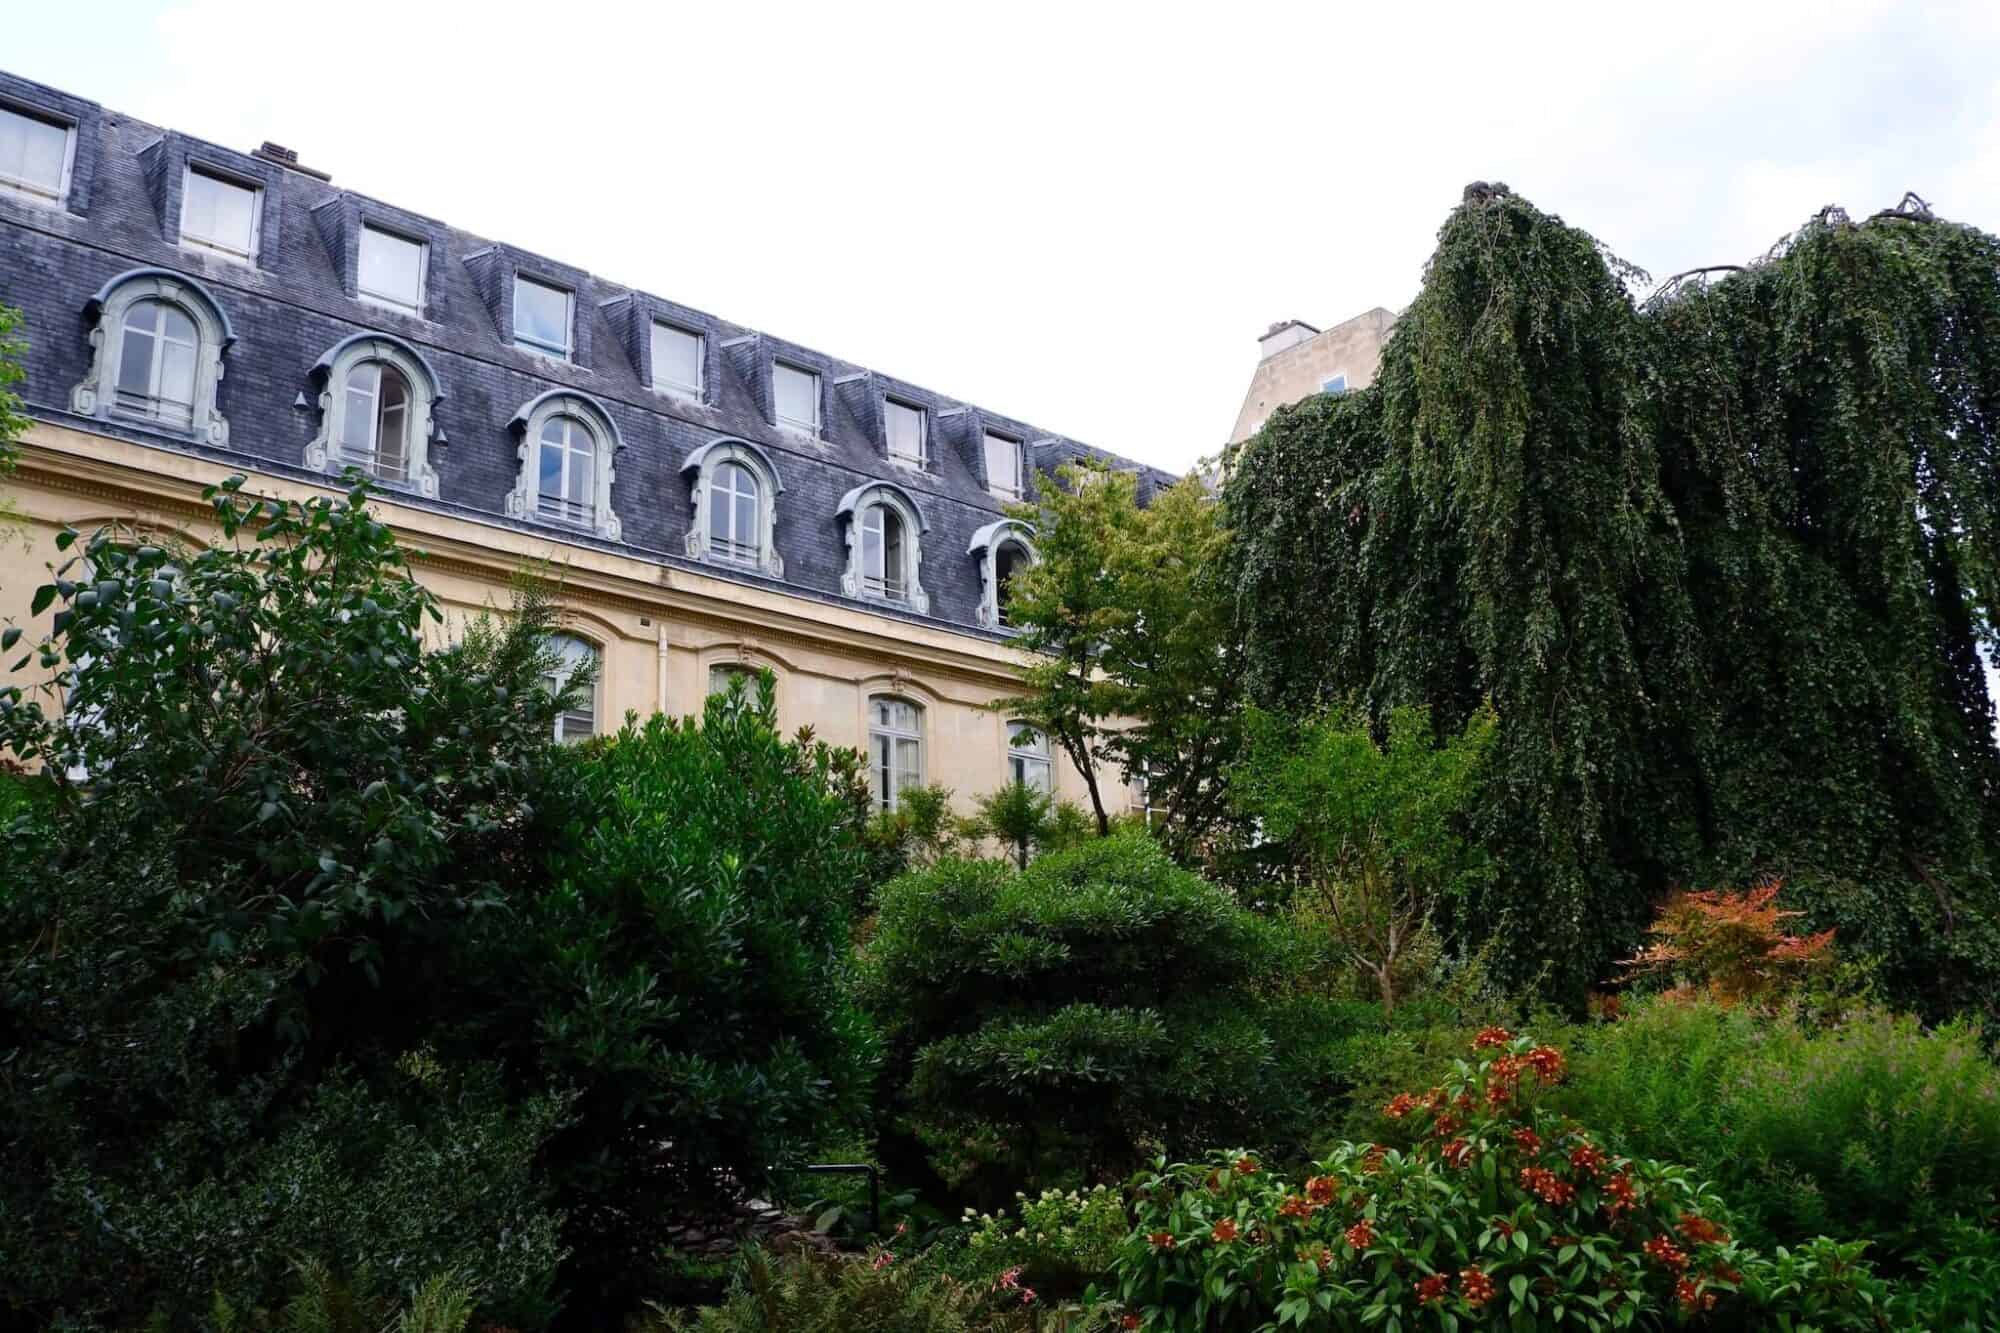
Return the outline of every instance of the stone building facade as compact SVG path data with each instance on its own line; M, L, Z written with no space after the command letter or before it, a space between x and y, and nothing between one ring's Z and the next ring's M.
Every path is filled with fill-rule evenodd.
M1020 660L1003 620L1007 573L1033 556L1033 531L1004 512L1062 462L1092 458L1140 472L1142 494L1173 480L1021 421L338 187L278 147L238 153L0 72L0 302L25 312L28 430L8 494L29 521L29 541L0 550L0 620L40 632L27 613L61 527L122 523L194 546L212 539L201 487L242 471L257 492L295 499L327 493L347 465L372 472L386 491L378 506L455 623L506 603L510 576L539 564L559 577L570 651L598 658L597 698L574 731L608 730L628 712L698 713L710 689L744 666L774 671L780 724L871 752L885 803L905 781L945 783L966 802L1024 771L1077 798L1082 778L988 705L1013 692Z
M1260 358L1229 439L1235 445L1255 434L1269 416L1279 408L1323 392L1341 392L1362 387L1373 380L1395 316L1385 308L1378 307L1322 331L1295 319L1275 324L1259 339Z

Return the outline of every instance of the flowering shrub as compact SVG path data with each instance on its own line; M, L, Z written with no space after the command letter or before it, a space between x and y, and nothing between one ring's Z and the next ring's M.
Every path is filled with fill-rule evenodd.
M1016 1280L1044 1293L1075 1293L1108 1272L1128 1228L1122 1200L1117 1192L1100 1185L1085 1192L1046 1190L1036 1197L1019 1194L1019 1217L1011 1219L1006 1212L979 1214L967 1208L964 1221L972 1228L965 1245L980 1270L1016 1273Z
M1736 1293L1747 1257L1718 1218L1721 1203L1683 1168L1626 1158L1544 1106L1542 1092L1567 1072L1562 1052L1490 1027L1442 1086L1396 1097L1383 1111L1417 1135L1409 1151L1342 1143L1302 1181L1266 1169L1256 1156L1237 1150L1198 1164L1160 1165L1137 1185L1137 1220L1116 1261L1125 1305L1147 1329L1202 1330L1291 1326L1333 1328L1575 1327L1609 1329L1702 1314Z

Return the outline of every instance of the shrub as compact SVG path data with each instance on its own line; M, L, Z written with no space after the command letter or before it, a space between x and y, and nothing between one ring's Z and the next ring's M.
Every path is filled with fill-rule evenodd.
M1615 1136L1632 1151L1674 1155L1710 1174L1737 1205L1748 1235L1757 1240L1794 1243L1821 1231L1841 1239L1871 1239L1890 1257L1934 1248L1940 1228L1952 1213L1986 1216L2000 1197L2000 1071L1984 1053L1977 1029L1955 1022L1926 1032L1915 1019L1862 1009L1831 1030L1818 1031L1785 1018L1764 1021L1712 1005L1655 1001L1616 1023L1597 1028L1577 1053L1576 1076L1562 1094L1563 1107Z
M1136 1165L1145 1142L1182 1146L1206 1137L1272 1129L1291 1104L1270 1079L1277 1060L1256 993L1280 972L1285 955L1276 927L1236 906L1221 890L1176 867L1147 839L1127 835L1044 856L1022 872L996 862L948 861L882 889L877 933L863 952L862 995L883 1026L889 1053L886 1087L897 1126L920 1137L941 1177L987 1201L1009 1198L1015 1188L1065 1184Z
M1655 941L1622 964L1633 976L1664 978L1687 990L1701 990L1723 1004L1768 1001L1798 988L1833 962L1831 929L1804 936L1789 933L1783 924L1803 914L1776 906L1783 882L1772 878L1745 892L1687 891L1676 893L1663 905L1649 931Z
M776 1258L754 1250L745 1254L728 1296L721 1305L689 1313L655 1309L655 1320L640 1326L640 1333L780 1333L791 1330L837 1333L1026 1333L1039 1325L1033 1300L1024 1302L1019 1288L965 1282L939 1271L920 1256L901 1260L889 1250L877 1249L859 1257L821 1256L804 1250Z
M489 924L473 966L482 1001L460 1027L471 1050L505 1050L529 1086L576 1086L575 1122L544 1156L568 1213L574 1277L596 1295L646 1294L647 1265L667 1217L691 1208L727 1206L731 1190L766 1188L770 1170L795 1161L832 1126L857 1121L867 1103L876 1052L868 1023L848 996L849 910L864 863L852 764L842 752L778 735L768 680L755 702L737 694L710 698L701 724L658 716L626 727L573 765L575 817L552 847L550 883Z
M1002 1211L980 1215L968 1208L964 1220L971 1230L964 1243L973 1273L989 1276L1012 1272L1018 1282L1046 1296L1079 1296L1091 1285L1107 1276L1128 1226L1121 1194L1101 1184L1083 1191L1044 1190L1039 1196L1017 1195L1017 1217Z

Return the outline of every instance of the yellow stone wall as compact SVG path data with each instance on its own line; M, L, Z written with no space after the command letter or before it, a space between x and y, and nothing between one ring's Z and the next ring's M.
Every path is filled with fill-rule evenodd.
M1020 655L1005 644L560 542L384 499L376 511L397 533L417 575L443 603L448 634L485 610L505 610L513 573L543 563L559 584L565 630L598 645L601 657L596 703L600 729L613 729L626 712L692 714L703 708L712 665L737 662L774 671L780 727L789 733L809 723L819 738L841 746L865 746L867 701L873 694L895 694L923 705L924 779L951 787L961 808L1007 781L1005 717L987 706L1013 693ZM199 547L217 536L200 491L236 470L198 458L38 422L26 433L17 472L0 487L27 520L27 532L0 547L0 624L19 624L33 641L49 628L29 617L30 599L56 561L55 536L66 524L87 532L113 521ZM291 501L329 492L321 486L252 473L248 490ZM1056 795L1088 806L1084 779L1057 753L1054 769ZM1133 798L1112 773L1105 777L1107 809L1122 811ZM19 679L4 675L17 653L0 663L0 682L34 685L45 677L32 663Z

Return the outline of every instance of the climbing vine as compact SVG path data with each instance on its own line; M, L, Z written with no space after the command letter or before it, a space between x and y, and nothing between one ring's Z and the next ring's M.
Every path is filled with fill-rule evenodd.
M1454 904L1449 925L1466 941L1498 934L1518 976L1542 973L1571 994L1597 979L1642 930L1650 902L1673 886L1785 875L1788 901L1884 960L1885 980L1901 995L1939 1008L1990 993L2000 967L1993 857L2000 846L2000 758L1982 653L1993 654L2000 599L2000 238L1937 218L1916 198L1858 222L1826 209L1754 264L1678 276L1638 303L1646 278L1583 233L1500 186L1475 185L1445 223L1418 297L1397 323L1373 386L1282 411L1230 461L1226 494L1250 691L1264 705L1296 712L1356 700L1379 718L1399 705L1427 706L1441 733L1453 733L1485 698L1499 714L1479 832L1506 870L1488 889Z

